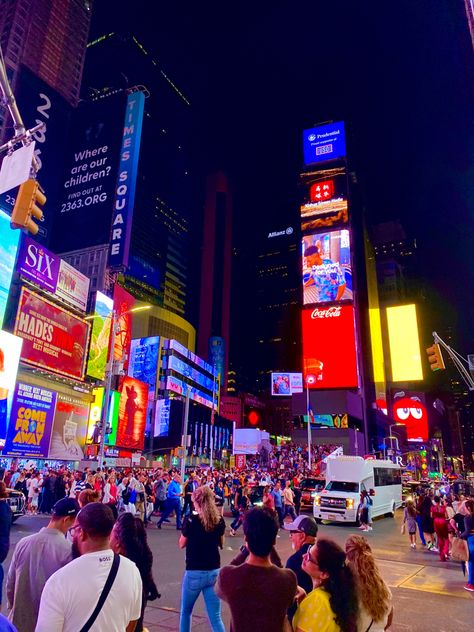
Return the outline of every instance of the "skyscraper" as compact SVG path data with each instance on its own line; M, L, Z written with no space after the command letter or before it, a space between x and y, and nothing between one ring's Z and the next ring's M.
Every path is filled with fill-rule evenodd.
M230 323L231 264L232 258L232 198L229 183L225 174L218 172L208 177L207 181L203 228L201 275L198 339L198 354L207 359L210 339L215 336L224 340L224 374L221 378L221 387L226 388L228 368Z

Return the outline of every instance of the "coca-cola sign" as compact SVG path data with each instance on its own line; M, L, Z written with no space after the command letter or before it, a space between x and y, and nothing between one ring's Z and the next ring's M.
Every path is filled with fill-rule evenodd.
M341 312L342 308L341 306L333 306L328 308L322 309L316 308L312 311L311 316L312 319L329 318L337 318L341 316Z

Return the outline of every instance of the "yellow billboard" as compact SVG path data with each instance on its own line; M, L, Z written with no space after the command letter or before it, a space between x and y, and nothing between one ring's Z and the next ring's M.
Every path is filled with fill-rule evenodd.
M418 328L416 305L410 304L400 306L390 307L386 309L391 362L392 382L403 382L423 380L423 373Z

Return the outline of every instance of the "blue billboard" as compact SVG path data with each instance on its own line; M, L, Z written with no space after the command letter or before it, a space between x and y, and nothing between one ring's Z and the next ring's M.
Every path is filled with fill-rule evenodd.
M2 326L5 312L13 273L15 267L15 263L21 230L12 230L10 226L10 216L0 210L0 329Z
M304 164L309 165L339 159L345 158L346 154L346 147L344 122L341 121L307 129L303 131L303 142Z
M149 399L153 400L155 396L157 377L157 373L160 337L158 336L136 339L131 340L130 355L130 360L128 370L128 375L149 385Z

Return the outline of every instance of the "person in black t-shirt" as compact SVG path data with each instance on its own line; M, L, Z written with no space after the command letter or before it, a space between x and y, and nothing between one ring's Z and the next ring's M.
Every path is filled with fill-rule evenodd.
M212 632L226 632L221 617L221 603L214 590L220 567L220 556L219 549L223 548L225 528L225 523L216 506L214 492L208 487L203 486L196 489L191 496L195 511L184 520L181 536L179 542L180 548L186 548L186 570L183 578L179 632L190 632L191 626L192 610L197 599L202 591Z

